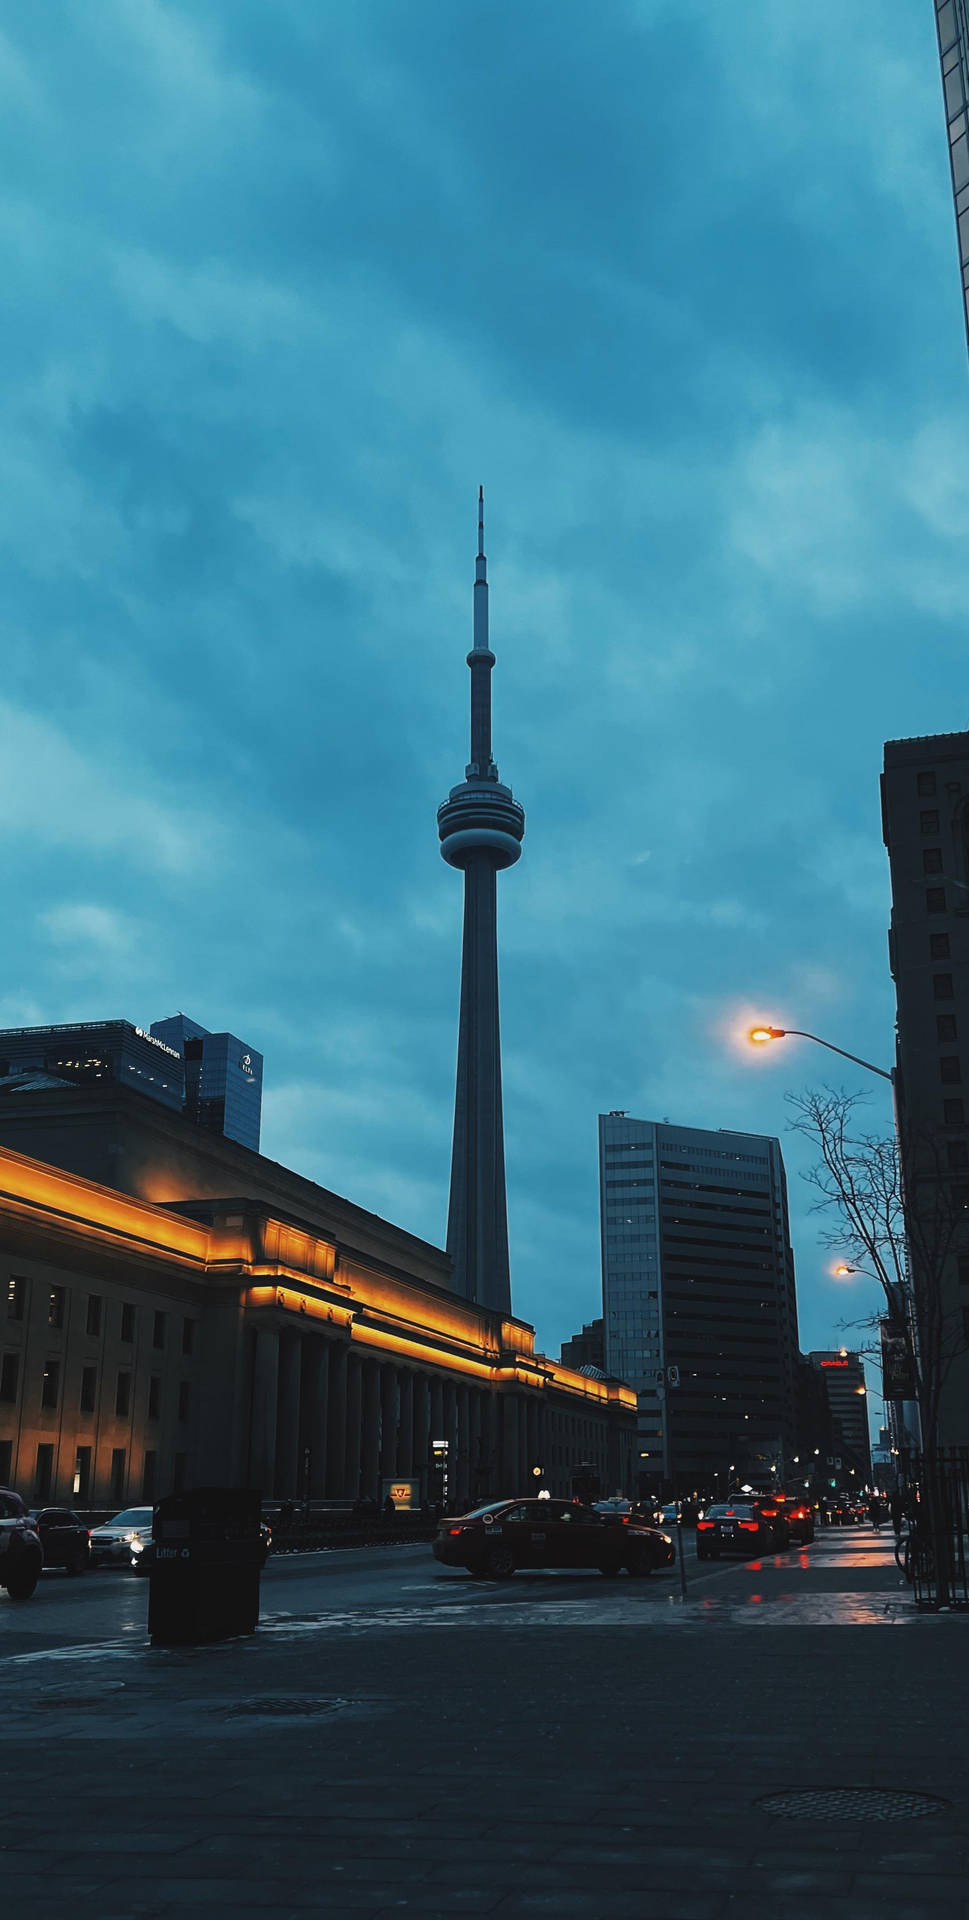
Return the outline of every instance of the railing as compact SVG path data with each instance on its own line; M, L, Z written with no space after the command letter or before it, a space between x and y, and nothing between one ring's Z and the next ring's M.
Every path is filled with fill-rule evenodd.
M939 1449L924 1455L903 1456L903 1465L910 1488L918 1495L910 1510L910 1530L905 1549L904 1568L912 1583L916 1606L923 1611L957 1610L969 1612L969 1447Z
M392 1517L376 1512L372 1516L348 1510L298 1511L284 1519L270 1507L263 1507L263 1517L272 1530L272 1551L274 1555L316 1551L324 1548L414 1544L433 1540L437 1521L426 1513L400 1510Z

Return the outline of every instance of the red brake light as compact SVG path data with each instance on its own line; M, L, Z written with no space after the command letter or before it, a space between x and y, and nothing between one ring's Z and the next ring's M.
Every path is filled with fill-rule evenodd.
M450 1527L448 1530L450 1536L458 1536L462 1531L462 1527Z
M759 1523L755 1520L745 1520L741 1519L738 1524L740 1528L744 1530L757 1531Z
M696 1524L697 1526L697 1530L711 1530L715 1527L715 1522L708 1520L698 1520Z
M765 1518L771 1518L776 1517L777 1509L773 1507L768 1507L764 1506L761 1510Z

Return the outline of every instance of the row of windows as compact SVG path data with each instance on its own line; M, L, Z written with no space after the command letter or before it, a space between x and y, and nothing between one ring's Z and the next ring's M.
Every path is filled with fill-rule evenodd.
M38 1506L48 1502L52 1489L55 1449L53 1443L41 1443L37 1449L33 1478L33 1499ZM128 1485L128 1457L126 1448L114 1448L111 1454L110 1499L120 1507L130 1492ZM92 1466L92 1447L84 1446L76 1449L73 1482L73 1496L82 1505L88 1500L91 1490ZM146 1503L154 1500L156 1477L157 1455L154 1450L147 1450L143 1457L141 1496ZM9 1485L12 1479L13 1443L9 1440L0 1441L0 1484ZM172 1484L176 1491L184 1486L187 1472L187 1453L176 1453L174 1457Z
M0 1359L0 1403L16 1404L20 1377L20 1355L16 1352L5 1352ZM58 1358L48 1358L44 1364L41 1389L41 1407L56 1411L61 1397L62 1364ZM83 1413L94 1414L97 1402L97 1368L88 1365L81 1370L79 1393L79 1410ZM115 1415L125 1419L130 1413L132 1375L127 1369L117 1372L115 1391ZM149 1382L147 1416L151 1421L160 1418L161 1376L151 1376ZM189 1380L179 1382L178 1399L178 1420L185 1422L190 1417L191 1387Z
M7 1280L7 1319L14 1322L23 1321L26 1310L28 1283L24 1277L12 1275ZM61 1286L47 1288L47 1325L54 1330L61 1330L65 1323L67 1289ZM86 1311L86 1333L92 1337L98 1337L102 1330L104 1302L100 1295L88 1295ZM122 1303L120 1307L120 1340L126 1344L134 1343L136 1327L136 1307L131 1303ZM160 1351L165 1347L168 1315L163 1311L155 1310L153 1314L152 1345ZM181 1345L183 1354L190 1355L194 1349L196 1321L186 1316L182 1321Z

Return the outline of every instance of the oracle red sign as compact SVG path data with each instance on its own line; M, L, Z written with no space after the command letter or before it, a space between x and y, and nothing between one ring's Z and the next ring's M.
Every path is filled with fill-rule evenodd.
M847 1359L831 1359L829 1360L822 1360L820 1364L822 1368L847 1368L850 1364Z

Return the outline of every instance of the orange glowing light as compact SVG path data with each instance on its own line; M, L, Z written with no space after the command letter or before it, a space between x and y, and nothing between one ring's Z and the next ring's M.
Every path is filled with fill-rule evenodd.
M753 1043L759 1045L767 1043L775 1039L785 1037L785 1030L778 1029L763 1025L756 1025L748 1030L748 1039Z

